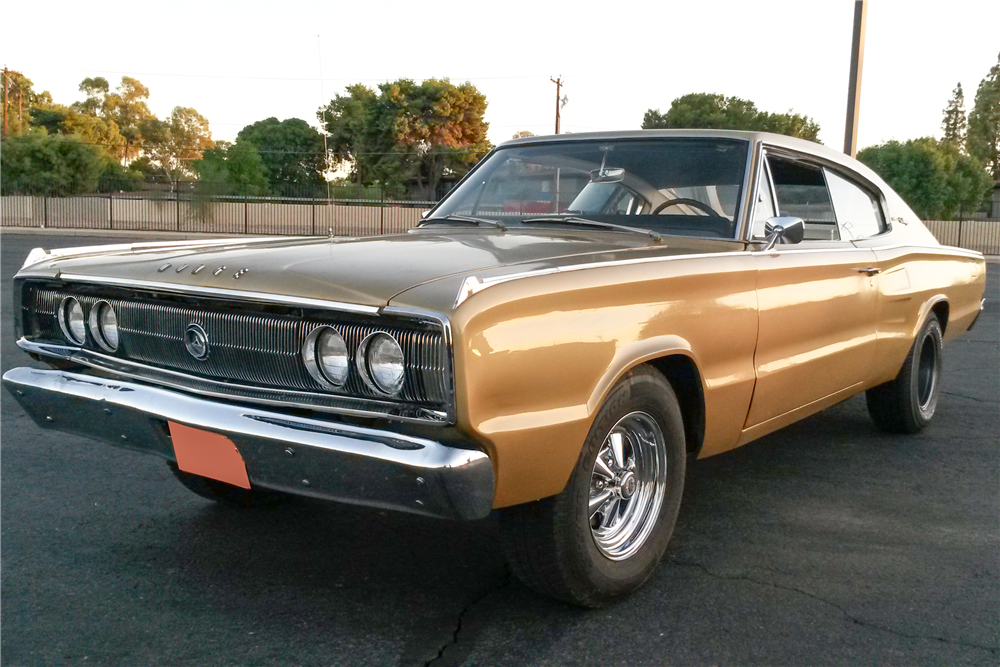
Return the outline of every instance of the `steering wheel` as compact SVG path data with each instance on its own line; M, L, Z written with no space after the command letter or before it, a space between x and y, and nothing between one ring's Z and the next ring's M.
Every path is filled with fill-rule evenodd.
M699 209L707 213L711 216L718 217L723 217L707 204L697 200L689 198L679 198L666 201L657 206L650 214L654 215L658 214L665 209L671 206L680 205L689 205Z

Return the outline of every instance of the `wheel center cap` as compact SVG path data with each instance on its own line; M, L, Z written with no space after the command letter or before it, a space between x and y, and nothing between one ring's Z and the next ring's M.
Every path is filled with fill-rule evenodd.
M627 472L622 478L619 485L621 496L626 499L630 498L635 492L637 488L637 480L632 472Z

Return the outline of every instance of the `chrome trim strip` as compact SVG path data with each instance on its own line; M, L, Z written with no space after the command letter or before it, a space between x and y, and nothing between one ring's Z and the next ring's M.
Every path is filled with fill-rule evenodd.
M306 392L289 389L261 388L202 378L171 370L147 366L90 350L30 341L22 337L16 344L26 352L65 360L128 379L150 383L191 394L234 401L289 408L297 408L356 417L390 419L414 423L444 425L454 423L454 401L449 406L449 411L443 419L440 411L429 408L349 396ZM282 400L265 398L258 394L282 395ZM407 416L406 411L420 413L426 417ZM346 407L330 403L355 404L359 407Z
M58 279L64 281L108 285L127 288L139 288L173 293L201 295L256 302L336 310L369 314L379 314L380 307L301 297L287 296L258 292L220 288L182 285L137 279L114 278L62 273L55 275L48 273L18 273L16 278Z
M489 287L518 279L560 273L591 269L693 259L784 254L856 252L860 250L885 251L904 248L920 251L935 251L941 254L956 254L976 258L983 258L982 253L949 246L930 246L902 243L886 246L853 245L842 247L804 248L793 246L778 246L773 250L755 250L749 249L740 251L675 255L660 257L650 257L572 265L563 267L553 267L480 279L475 275L468 276L459 288L454 306L456 308L473 295ZM851 243L851 241L843 241L840 243Z
M731 252L703 253L692 254L674 255L663 257L649 257L571 265L563 267L553 267L480 279L474 275L467 277L459 289L454 307L456 308L471 296L489 287L500 284L524 278L591 269L645 264L686 259L693 259L744 256L748 254L746 250Z
M450 446L435 439L210 401L147 385L105 379L64 371L14 368L3 375L3 383L40 427L70 432L173 460L176 456L164 422L171 421L219 433L233 441L244 460L252 488L269 488L286 492L447 518L476 519L489 515L494 496L494 473L489 457L479 449Z

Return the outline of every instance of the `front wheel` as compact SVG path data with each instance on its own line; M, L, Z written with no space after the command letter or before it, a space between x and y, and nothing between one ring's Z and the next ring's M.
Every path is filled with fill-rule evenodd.
M636 589L653 573L664 552L675 525L683 490L686 456L683 422L677 399L668 381L657 370L642 365L632 371L614 387L598 413L567 487L557 496L503 510L500 515L505 551L514 573L528 586L542 593L586 607L597 607Z
M895 433L917 433L929 424L935 412L940 390L940 378L942 362L942 330L936 315L931 314L921 328L897 377L893 380L868 390L866 396L868 410L875 424L884 431Z

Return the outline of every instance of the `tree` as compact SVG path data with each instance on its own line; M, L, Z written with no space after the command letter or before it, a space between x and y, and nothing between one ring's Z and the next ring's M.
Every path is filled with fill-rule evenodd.
M140 133L146 153L152 163L156 164L165 175L172 179L192 176L191 162L200 159L203 151L213 146L208 121L193 108L183 107L175 107L167 120L147 119L140 125Z
M964 95L960 81L953 91L952 97L949 101L943 113L942 128L943 134L942 143L948 144L963 149L966 143L967 121L964 105Z
M720 94L692 93L675 99L666 113L651 109L647 110L642 123L642 129L675 128L723 129L775 132L818 142L819 125L808 117L790 112L783 114L759 111L753 102L736 97L726 97Z
M1000 182L1000 55L997 63L990 70L987 76L980 82L975 98L973 108L969 115L967 140L969 153L991 172L994 179Z
M927 137L902 143L894 141L863 149L856 157L881 176L923 219L952 219L962 211L973 211L980 205L991 185L990 178L977 161L961 152L958 147Z
M5 74L6 81L0 80L0 88L6 91L3 101L3 113L6 120L4 136L17 136L25 134L29 131L31 124L30 112L35 106L48 107L53 103L49 92L36 93L33 88L33 82L20 72L7 70Z
M320 108L317 115L328 134L327 147L334 162L351 165L353 178L361 181L360 173L363 162L366 114L378 97L376 93L366 86L359 83L346 87L347 95L338 95L326 106Z
M280 121L273 117L245 127L238 133L236 143L241 146L253 145L258 152L265 168L272 191L290 194L298 194L302 192L301 186L319 186L324 182L321 173L327 165L321 133L301 119L293 118Z
M191 166L206 190L210 190L214 194L234 194L263 195L268 193L268 182L266 170L260 154L252 143L238 142L234 144L219 142L212 148L206 149L199 160L192 162Z
M50 135L43 129L36 129L24 135L4 139L0 148L0 170L3 174L3 192L39 195L68 195L95 191L99 177L107 165L107 159L98 148L84 143L79 136Z
M122 140L121 145L114 148L117 157L124 162L135 159L141 154L145 140L150 134L150 123L157 120L146 103L150 93L148 88L135 78L123 76L117 90L110 93L110 85L104 77L84 78L78 89L86 95L86 99L73 104L73 109L82 114L99 118L107 123L114 123ZM146 124L146 138L142 133Z
M443 176L463 176L491 147L486 137L488 126L484 119L487 102L485 96L469 82L456 86L447 80L429 79L419 84L405 78L380 85L378 94L360 85L348 87L348 96L339 96L317 113L333 141L333 156L338 162L351 164L356 178L363 184L379 183L392 189L408 186L419 196L433 197Z
M116 158L124 148L124 139L120 134L116 123L95 116L82 113L75 107L68 107L61 105L53 105L46 107L34 107L31 112L31 127L44 128L49 135L56 134L79 136L84 142L94 146L110 157Z
M514 139L524 138L536 136L535 134L531 132L526 130L522 130L515 133L512 137Z

